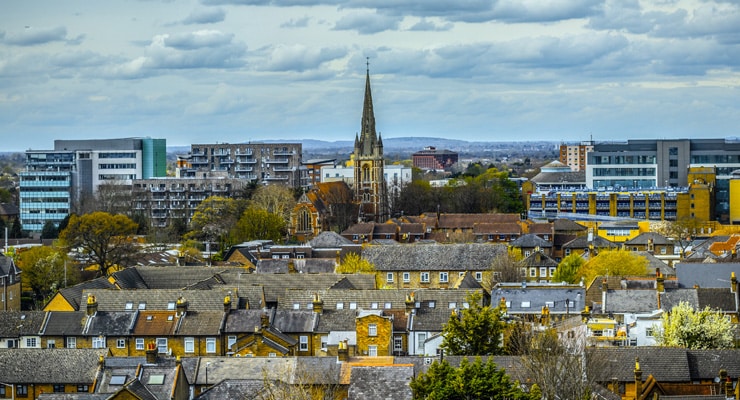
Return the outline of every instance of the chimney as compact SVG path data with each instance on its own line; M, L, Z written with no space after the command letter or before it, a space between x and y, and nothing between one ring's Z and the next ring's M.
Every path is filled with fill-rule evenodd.
M501 297L499 304L499 308L500 312L501 315L506 316L508 312L505 297Z
M346 339L344 340L339 342L338 347L338 361L343 362L347 362L349 359L349 353L347 340Z
M636 357L635 364L634 376L635 378L635 399L639 399L642 393L642 372L640 368L639 361L639 357Z
M738 280L737 280L735 272L733 271L731 274L731 291L736 294L738 293Z
M87 299L87 316L91 316L95 315L98 310L98 303L95 296L91 294L88 294Z
M224 312L228 313L230 311L231 307L231 294L229 293L224 297L223 306Z
M613 377L611 381L611 391L614 393L618 395L620 395L619 387L619 383L618 378L614 377Z
M149 364L155 364L157 359L157 348L155 343L153 342L149 342L146 349L145 353L146 357L146 363Z
M313 312L320 314L323 312L323 301L320 297L318 293L315 293L314 296L312 304L313 304Z
M606 313L607 307L608 287L607 279L603 277L602 284L602 307L601 311L602 313Z
M544 306L541 310L541 325L546 327L549 326L550 320L550 311L548 306Z
M262 329L268 328L270 324L269 321L269 317L267 313L262 313L260 317L260 325Z
M405 300L405 310L406 314L413 314L415 309L415 305L414 292L410 292L412 293L407 294Z
M725 381L727 381L728 375L727 376L727 371L724 369L720 369L719 373L719 377L720 389L719 393L722 394L725 386ZM729 394L729 392L725 391L724 392L725 394Z
M188 306L188 302L181 296L177 298L176 305L176 313L178 317L180 317L184 316L187 311Z
M296 273L296 270L294 261L292 259L288 261L288 273Z
M659 268L656 268L656 286L658 293L665 293L664 278Z
M583 310L581 312L582 320L584 323L587 322L590 318L590 310L589 306L585 306Z

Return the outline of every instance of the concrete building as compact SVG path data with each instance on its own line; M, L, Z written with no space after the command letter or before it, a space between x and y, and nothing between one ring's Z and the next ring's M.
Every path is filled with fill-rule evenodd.
M183 178L201 178L208 177L211 172L219 172L230 178L234 178L266 184L280 183L295 188L308 186L308 179L305 168L301 168L302 144L298 143L243 143L237 144L218 143L214 144L192 144L190 154L178 156L178 167L177 176Z
M458 162L458 153L448 150L438 150L432 146L427 146L422 150L412 154L412 158L413 166L425 170L443 170L448 168Z
M97 192L99 187L106 184L130 186L133 180L166 176L166 140L147 138L123 138L119 139L87 140L55 140L53 150L26 150L26 168L20 174L20 217L23 230L39 232L47 221L57 224L80 205L82 201L92 198Z
M582 142L576 145L561 144L559 149L560 151L559 161L569 167L573 171L585 171L587 163L587 153L593 150L594 141L585 141L587 142Z
M733 171L740 168L740 140L732 139L678 139L676 140L632 140L616 143L597 143L587 157L586 177L587 187L594 189L647 189L661 187L685 187L692 183L689 179L689 168L714 167L716 174L716 183L714 187L714 214L711 218L726 223L729 219L729 182Z

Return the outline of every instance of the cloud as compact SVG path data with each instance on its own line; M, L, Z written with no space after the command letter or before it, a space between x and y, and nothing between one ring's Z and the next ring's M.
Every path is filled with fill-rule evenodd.
M413 25L407 30L412 31L448 31L452 29L453 25L452 23L438 24L423 17L420 21Z
M13 33L6 34L3 39L3 42L10 45L21 46L33 46L53 42L62 42L67 41L67 31L65 27L43 28L39 28L27 27L26 29ZM74 40L78 40L81 37L79 37Z
M263 69L270 71L292 71L301 72L318 68L321 64L345 57L348 53L347 49L338 47L330 48L313 48L302 45L279 45L266 51L267 60Z
M308 26L308 23L310 19L308 16L304 16L304 17L296 19L292 19L292 18L288 21L280 25L281 28L304 28Z
M152 41L153 46L169 47L180 50L191 50L206 47L218 47L227 45L232 42L234 34L225 34L217 30L200 30L194 32L174 34L157 35Z
M224 21L226 13L223 9L219 8L199 8L193 11L181 22L186 25L197 24L209 24Z
M334 30L354 30L361 34L372 34L390 30L397 30L402 19L402 17L394 16L389 16L372 13L352 13L341 18L337 21L334 27Z
M495 20L510 22L550 22L582 18L592 15L598 11L598 5L604 0L497 0L490 15Z

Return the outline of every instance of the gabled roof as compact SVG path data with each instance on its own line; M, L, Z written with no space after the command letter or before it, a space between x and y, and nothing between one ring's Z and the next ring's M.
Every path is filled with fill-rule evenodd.
M265 383L264 379L225 379L209 387L205 391L194 397L194 400L211 400L234 399L242 398L243 399L256 399L260 398L260 394L264 389Z
M220 334L225 321L226 315L223 311L202 311L198 312L188 311L182 319L178 328L177 329L177 335L184 336L195 336L218 335Z
M257 329L261 328L261 317L265 312L261 310L248 310L241 309L230 311L226 317L224 328L224 333L244 333L253 332Z
M555 233L571 232L575 233L576 232L584 232L589 229L584 226L579 224L571 220L560 218L562 219L557 219L553 221L554 229Z
M648 261L647 270L648 274L654 275L659 267L661 275L668 276L675 276L676 273L674 268L668 265L653 254L647 251L633 251L633 254L643 257Z
M108 357L105 361L105 368L102 375L98 381L97 393L119 393L125 389L142 399L170 399L177 381L177 376L183 372L175 358L158 356L155 363L149 365L143 357ZM111 383L111 376L124 377L125 384Z
M100 288L111 289L116 287L108 281L106 277L100 277L92 280L82 282L73 286L65 288L59 290L58 295L60 295L76 310L80 310L80 305L84 305L86 301L81 301L84 292L91 289L102 289Z
M540 251L535 251L525 258L521 260L518 264L522 267L557 267L558 263L556 260Z
M492 305L497 306L502 297L510 304L507 307L507 312L515 314L540 314L543 306L548 305L551 314L579 314L584 308L585 304L585 288L579 286L550 284L542 285L538 285L527 283L526 286L504 286L500 285L494 288L491 293L491 301ZM570 300L570 304L566 303Z
M179 319L175 316L175 311L141 311L137 320L134 325L132 333L135 336L153 336L157 335L168 336L174 336L175 334Z
M22 271L18 268L15 264L12 258L6 256L0 253L0 277L12 275L16 275ZM6 283L7 285L7 280Z
M735 293L732 293L729 287L727 288L696 288L698 304L698 309L703 309L706 307L724 312L728 312L733 313L737 311L737 307Z
M377 271L420 271L424 270L459 271L471 270L478 271L490 269L492 259L507 251L504 245L482 243L484 244L408 244L396 246L369 246L363 250L362 257L374 264Z
M290 263L293 263L293 269L298 273L308 273L312 274L319 273L333 273L335 269L336 260L332 258L306 258L302 259L264 259L259 261L256 265L255 273L289 273L290 269Z
M473 227L473 234L492 234L496 235L501 234L516 235L520 235L522 232L522 228L518 223L510 222L506 222L502 223L475 223Z
M653 232L643 232L637 236L625 242L625 245L647 245L651 239L654 245L670 245L674 244L664 236L660 234Z
M364 235L369 239L372 235L376 224L371 222L361 222L363 223L358 223L350 226L342 232L342 235Z
M409 331L441 332L444 326L449 320L452 314L452 310L444 306L432 309L428 308L417 310L415 314L410 316Z
M60 312L52 311L47 313L47 315L41 334L47 336L74 336L81 335L83 330L83 321L86 317L86 313L81 311L75 312L68 312L64 311Z
M691 382L691 377L686 349L658 347L588 347L586 352L597 359L606 361L609 376L606 379L616 378L621 382L635 382L635 360L639 357L640 368L643 372L643 379L650 375L660 382Z
M686 350L689 362L690 373L692 380L708 380L717 377L720 369L725 369L730 377L734 378L740 376L740 349L713 349L711 350Z
M702 263L686 263L682 262L674 265L678 281L680 287L690 288L696 286L704 288L724 288L730 286L730 278L733 271L740 280L740 262L720 262L708 264Z
M658 292L654 289L644 289L628 290L608 290L606 296L607 299L605 308L603 310L604 313L642 313L654 311L658 309Z
M550 248L553 246L551 241L543 239L535 234L525 234L516 239L511 241L510 244L512 247L525 248L533 248L537 247L544 248Z
M554 227L552 223L534 223L529 225L529 234L535 234L539 235L546 234L552 235L554 231Z
M412 399L412 392L409 384L414 376L414 370L413 366L352 366L351 371L350 384L348 392L348 400L356 399L360 400L369 399Z
M593 244L594 248L599 249L616 249L620 247L619 245L606 239L598 235L594 235L592 240L590 243L587 236L579 236L569 242L562 245L563 249L586 249L590 248L590 245Z
M43 325L45 318L45 312L41 311L4 311L0 313L0 338L17 338L18 336L33 335L38 335Z
M350 245L354 244L353 242L332 231L323 231L318 235L309 241L310 246L313 248L339 248L345 245Z
M70 349L66 348L50 349L36 349L15 348L11 349L0 349L0 365L2 365L2 381L9 383L62 384L93 384L98 370L100 357L107 354L108 349Z
M402 222L398 223L399 229L400 234L421 235L426 234L426 225L423 223L407 223Z
M675 306L682 302L688 302L693 308L697 309L699 305L697 293L696 289L676 289L667 291L661 294L661 309L669 311Z
M319 317L319 321L316 330L318 332L345 331L355 331L356 327L356 310L344 309L339 310L333 309L325 309Z
M224 299L234 287L224 287L220 289L201 290L159 289L133 290L120 290L94 289L86 291L83 295L92 294L97 299L99 311L114 311L151 310L167 310L173 307L178 298L182 298L188 302L188 310L197 311L216 311L223 310ZM79 301L85 303L84 298ZM231 307L235 307L234 301Z
M308 310L275 310L272 321L272 326L282 332L287 333L301 333L314 332L318 324L318 315L312 311Z
M437 227L440 229L472 229L475 223L517 223L520 219L519 214L490 213L474 214L452 213L443 213L438 216Z
M84 320L85 324L82 334L88 336L128 336L131 332L137 317L137 311L112 312L100 311L89 317Z

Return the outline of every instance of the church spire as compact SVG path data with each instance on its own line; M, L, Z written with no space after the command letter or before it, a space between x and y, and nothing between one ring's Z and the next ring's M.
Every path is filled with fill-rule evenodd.
M362 122L360 138L363 153L367 154L371 152L377 140L377 136L375 128L375 122L369 74L369 57L366 63L367 67L366 74L366 83L362 117Z

